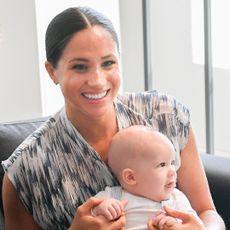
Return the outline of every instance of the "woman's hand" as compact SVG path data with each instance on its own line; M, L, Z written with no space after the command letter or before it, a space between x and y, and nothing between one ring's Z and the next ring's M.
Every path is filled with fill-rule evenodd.
M155 224L154 220L150 219L147 224L148 230L158 230L158 229Z
M181 222L173 222L169 221L168 224L165 221L164 225L158 224L161 222L153 220L149 221L148 225L148 229L151 230L156 230L160 229L167 230L191 230L189 229L196 230L204 230L206 229L204 225L200 219L193 214L184 212L169 208L170 207L165 206L164 208L165 212L165 215L181 220Z
M69 230L80 230L84 229L97 230L120 230L124 229L125 223L125 217L123 213L118 219L114 221L110 221L105 218L104 216L100 216L94 217L91 213L92 208L100 204L103 200L101 199L96 198L92 197L93 198L88 199L85 203L78 207L78 209L75 214L75 216Z

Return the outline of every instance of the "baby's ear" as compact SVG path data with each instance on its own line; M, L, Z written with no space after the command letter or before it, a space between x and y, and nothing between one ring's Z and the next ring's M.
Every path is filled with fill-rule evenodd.
M135 177L134 175L134 171L132 169L128 168L127 168L123 170L122 174L122 178L125 184L131 185L135 185L136 183Z

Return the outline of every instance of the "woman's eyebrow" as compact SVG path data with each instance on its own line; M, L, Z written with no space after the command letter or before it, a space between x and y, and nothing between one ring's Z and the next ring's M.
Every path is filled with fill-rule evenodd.
M71 59L68 61L69 63L77 61L85 62L89 62L89 60L85 58L74 58L72 59Z
M89 62L90 61L86 58L82 58L81 57L77 58L73 58L69 60L68 59L68 63L74 62L77 61L85 62ZM101 58L102 60L110 58L113 58L115 56L111 54L108 55L104 56Z
M110 54L111 55L107 55L103 57L101 58L104 59L115 57L114 56L114 55Z

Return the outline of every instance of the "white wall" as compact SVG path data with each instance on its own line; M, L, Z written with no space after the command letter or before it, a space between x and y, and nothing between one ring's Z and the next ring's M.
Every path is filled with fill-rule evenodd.
M45 56L44 40L45 36L45 31L49 21L58 13L68 7L81 5L90 6L102 12L110 17L113 22L118 33L120 33L119 8L119 1L109 0L104 1L98 0L73 0L69 1L61 0L51 0L47 1L43 0L25 0L19 1L7 0L9 1L0 0L0 90L0 122L34 118L49 115L58 110L63 104L62 96L58 86L54 86L48 76L44 68Z
M38 87L40 83L39 77L37 39L36 34L35 10L34 1L28 0L17 1L11 0L3 1L5 0L0 0L0 121L5 121L25 119L32 117L36 117L41 115L41 108L40 87Z
M120 27L121 35L121 39L122 53L121 53L123 80L123 91L129 91L136 92L144 90L144 72L143 49L143 32L142 25L143 27L142 16L142 1L138 0L120 0L120 17L121 23Z

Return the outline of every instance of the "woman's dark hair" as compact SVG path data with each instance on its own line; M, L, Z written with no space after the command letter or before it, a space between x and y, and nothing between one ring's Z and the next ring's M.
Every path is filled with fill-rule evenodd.
M91 26L98 25L102 27L110 33L113 39L117 45L119 51L119 44L117 35L111 21L103 15L95 10L87 7L76 7L74 8L69 8L63 11L53 18L53 19L48 26L45 39L46 45L46 56L47 60L51 63L54 68L56 68L59 60L66 46L69 42L73 35L77 32L87 28Z

